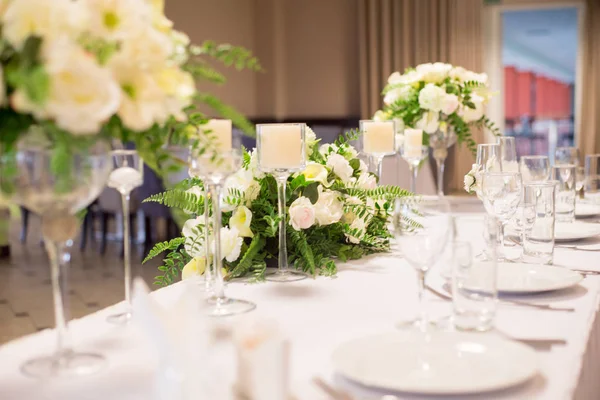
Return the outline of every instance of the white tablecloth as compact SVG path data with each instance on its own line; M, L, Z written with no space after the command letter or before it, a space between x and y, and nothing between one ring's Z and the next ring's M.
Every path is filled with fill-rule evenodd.
M233 283L228 286L228 295L255 301L258 305L254 315L275 319L292 340L291 382L294 395L301 400L326 399L311 383L312 378L317 376L352 389L334 373L331 361L332 351L342 342L365 335L393 330L395 322L413 317L417 306L415 271L395 255L379 255L339 266L339 275L335 278L322 277L288 284L253 284ZM588 276L575 288L534 297L557 305L574 307L576 312L555 312L500 305L496 326L506 333L518 338L561 338L567 341L566 346L555 346L549 351L539 351L540 374L526 384L507 390L472 397L479 399L600 399L600 380L598 376L600 358L598 310L600 289L600 276ZM108 357L109 367L99 374L91 377L47 382L40 382L21 376L18 365L33 356L51 352L55 344L54 331L45 331L8 343L0 348L0 400L71 399L82 400L150 399L156 358L136 328L120 328L109 325L104 318L115 310L110 308L72 322L71 327L77 350L96 350ZM556 264L591 269L600 269L598 253L556 249ZM477 242L481 240L479 216L459 219L460 236ZM172 304L185 286L180 283L154 292L154 297L164 305ZM450 304L431 297L430 310L433 315L450 314ZM416 397L401 395L402 399Z

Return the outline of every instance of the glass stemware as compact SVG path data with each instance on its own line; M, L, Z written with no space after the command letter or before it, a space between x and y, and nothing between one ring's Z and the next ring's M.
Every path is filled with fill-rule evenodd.
M519 165L517 159L515 140L514 137L507 136L497 137L497 142L500 146L500 155L502 166L502 171L511 172L519 172Z
M110 173L107 186L116 189L121 195L122 200L123 222L124 275L126 311L113 315L108 316L107 321L120 325L126 324L130 322L132 317L131 292L132 279L131 268L131 256L130 252L131 248L130 225L130 197L132 190L142 185L143 181L143 163L136 150L114 150L112 153L114 165L114 170Z
M15 155L3 155L0 165L0 183L4 192L10 195L11 201L27 208L42 217L42 232L50 264L50 271L53 296L57 341L57 346L54 354L29 360L21 366L21 371L26 375L38 378L49 378L55 376L72 376L92 374L100 370L107 363L100 354L76 352L71 346L68 330L69 311L67 304L69 295L68 290L67 268L70 259L69 248L78 229L80 222L76 214L89 205L101 192L112 169L109 144L102 141L87 149L79 148L72 150L69 158L62 160L63 164L58 169L55 162L54 151L50 144L30 143L25 139L20 145Z
M302 272L289 267L287 256L287 208L286 191L287 181L291 173L302 171L306 166L305 141L305 124L301 123L297 124L257 124L257 139L258 167L261 172L272 174L277 183L278 195L279 237L278 271L266 275L266 281L287 282L302 280L308 276Z
M405 143L401 148L400 153L403 159L408 163L410 172L410 190L412 193L416 193L416 184L419 168L419 166L423 160L427 158L430 149L426 146L417 147L408 149Z
M480 169L480 173L482 174L486 172L502 172L501 153L501 148L499 144L480 144L477 146L476 163ZM476 186L477 195L481 200L481 186L480 181Z
M551 170L548 156L522 156L520 159L520 170L522 177L523 183L536 182L542 182L550 179Z
M585 176L584 197L597 204L600 204L600 154L590 154L585 157Z
M585 183L585 168L583 167L577 167L576 174L576 190L578 194L582 195L582 191L584 187Z
M507 223L514 215L521 200L522 192L522 181L519 173L511 172L487 172L483 174L481 191L483 202L487 212L491 215L497 218L500 224L500 229L498 234L500 247L499 258L504 258L504 228Z
M557 147L555 151L554 165L558 165L569 164L577 166L580 165L580 160L579 149L575 147Z
M426 274L443 252L451 232L452 222L449 203L442 198L428 200L424 199L404 198L398 198L395 202L393 221L395 237L400 250L407 261L417 271L418 291L420 306L420 318L415 321L411 321L410 326L425 331L429 328L429 324L425 301L424 291Z

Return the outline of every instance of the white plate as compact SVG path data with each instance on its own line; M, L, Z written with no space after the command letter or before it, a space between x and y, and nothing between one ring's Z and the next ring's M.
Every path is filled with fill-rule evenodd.
M566 268L548 265L543 265L520 263L498 263L497 284L497 288L499 292L509 294L516 294L537 293L563 289L576 285L584 278L581 274ZM476 291L479 286L477 275L473 274L474 278L465 284L466 288Z
M600 224L592 223L588 223L580 221L576 221L572 223L563 223L557 222L555 226L555 241L560 242L567 242L590 238L600 235Z
M587 218L600 215L600 205L587 203L583 203L577 202L576 204L575 213L576 217L583 218Z
M338 347L333 354L333 361L336 371L350 379L364 385L393 391L426 394L462 394L486 392L505 388L519 384L533 377L538 371L536 352L523 344L510 341L492 333L432 332L429 336L412 330L368 336L345 343Z

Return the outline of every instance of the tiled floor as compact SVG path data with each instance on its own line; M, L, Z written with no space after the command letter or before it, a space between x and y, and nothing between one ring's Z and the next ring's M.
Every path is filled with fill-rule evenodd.
M22 244L18 241L19 221L13 221L11 228L11 259L0 259L0 344L21 336L54 326L54 316L48 262L45 251L39 240L39 220L33 215L30 220L29 236L26 244ZM120 243L109 243L105 256L101 256L98 250L99 242L89 241L85 251L81 252L77 243L73 246L71 266L69 270L70 300L71 318L78 318L120 301L124 299L123 263L120 257L121 247ZM142 248L135 246L132 252L132 270L134 274L142 276L151 287L160 260L153 260L141 266Z

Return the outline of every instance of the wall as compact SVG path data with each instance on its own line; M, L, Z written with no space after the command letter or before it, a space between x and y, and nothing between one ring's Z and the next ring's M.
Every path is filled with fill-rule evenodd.
M177 29L185 31L195 43L208 39L243 46L252 50L259 58L265 70L263 73L239 72L232 68L218 67L228 78L227 84L221 87L203 84L202 88L208 89L250 117L287 119L292 118L343 118L359 116L358 45L356 24L357 0L198 0L194 1L178 0L166 0L166 15L173 20Z

